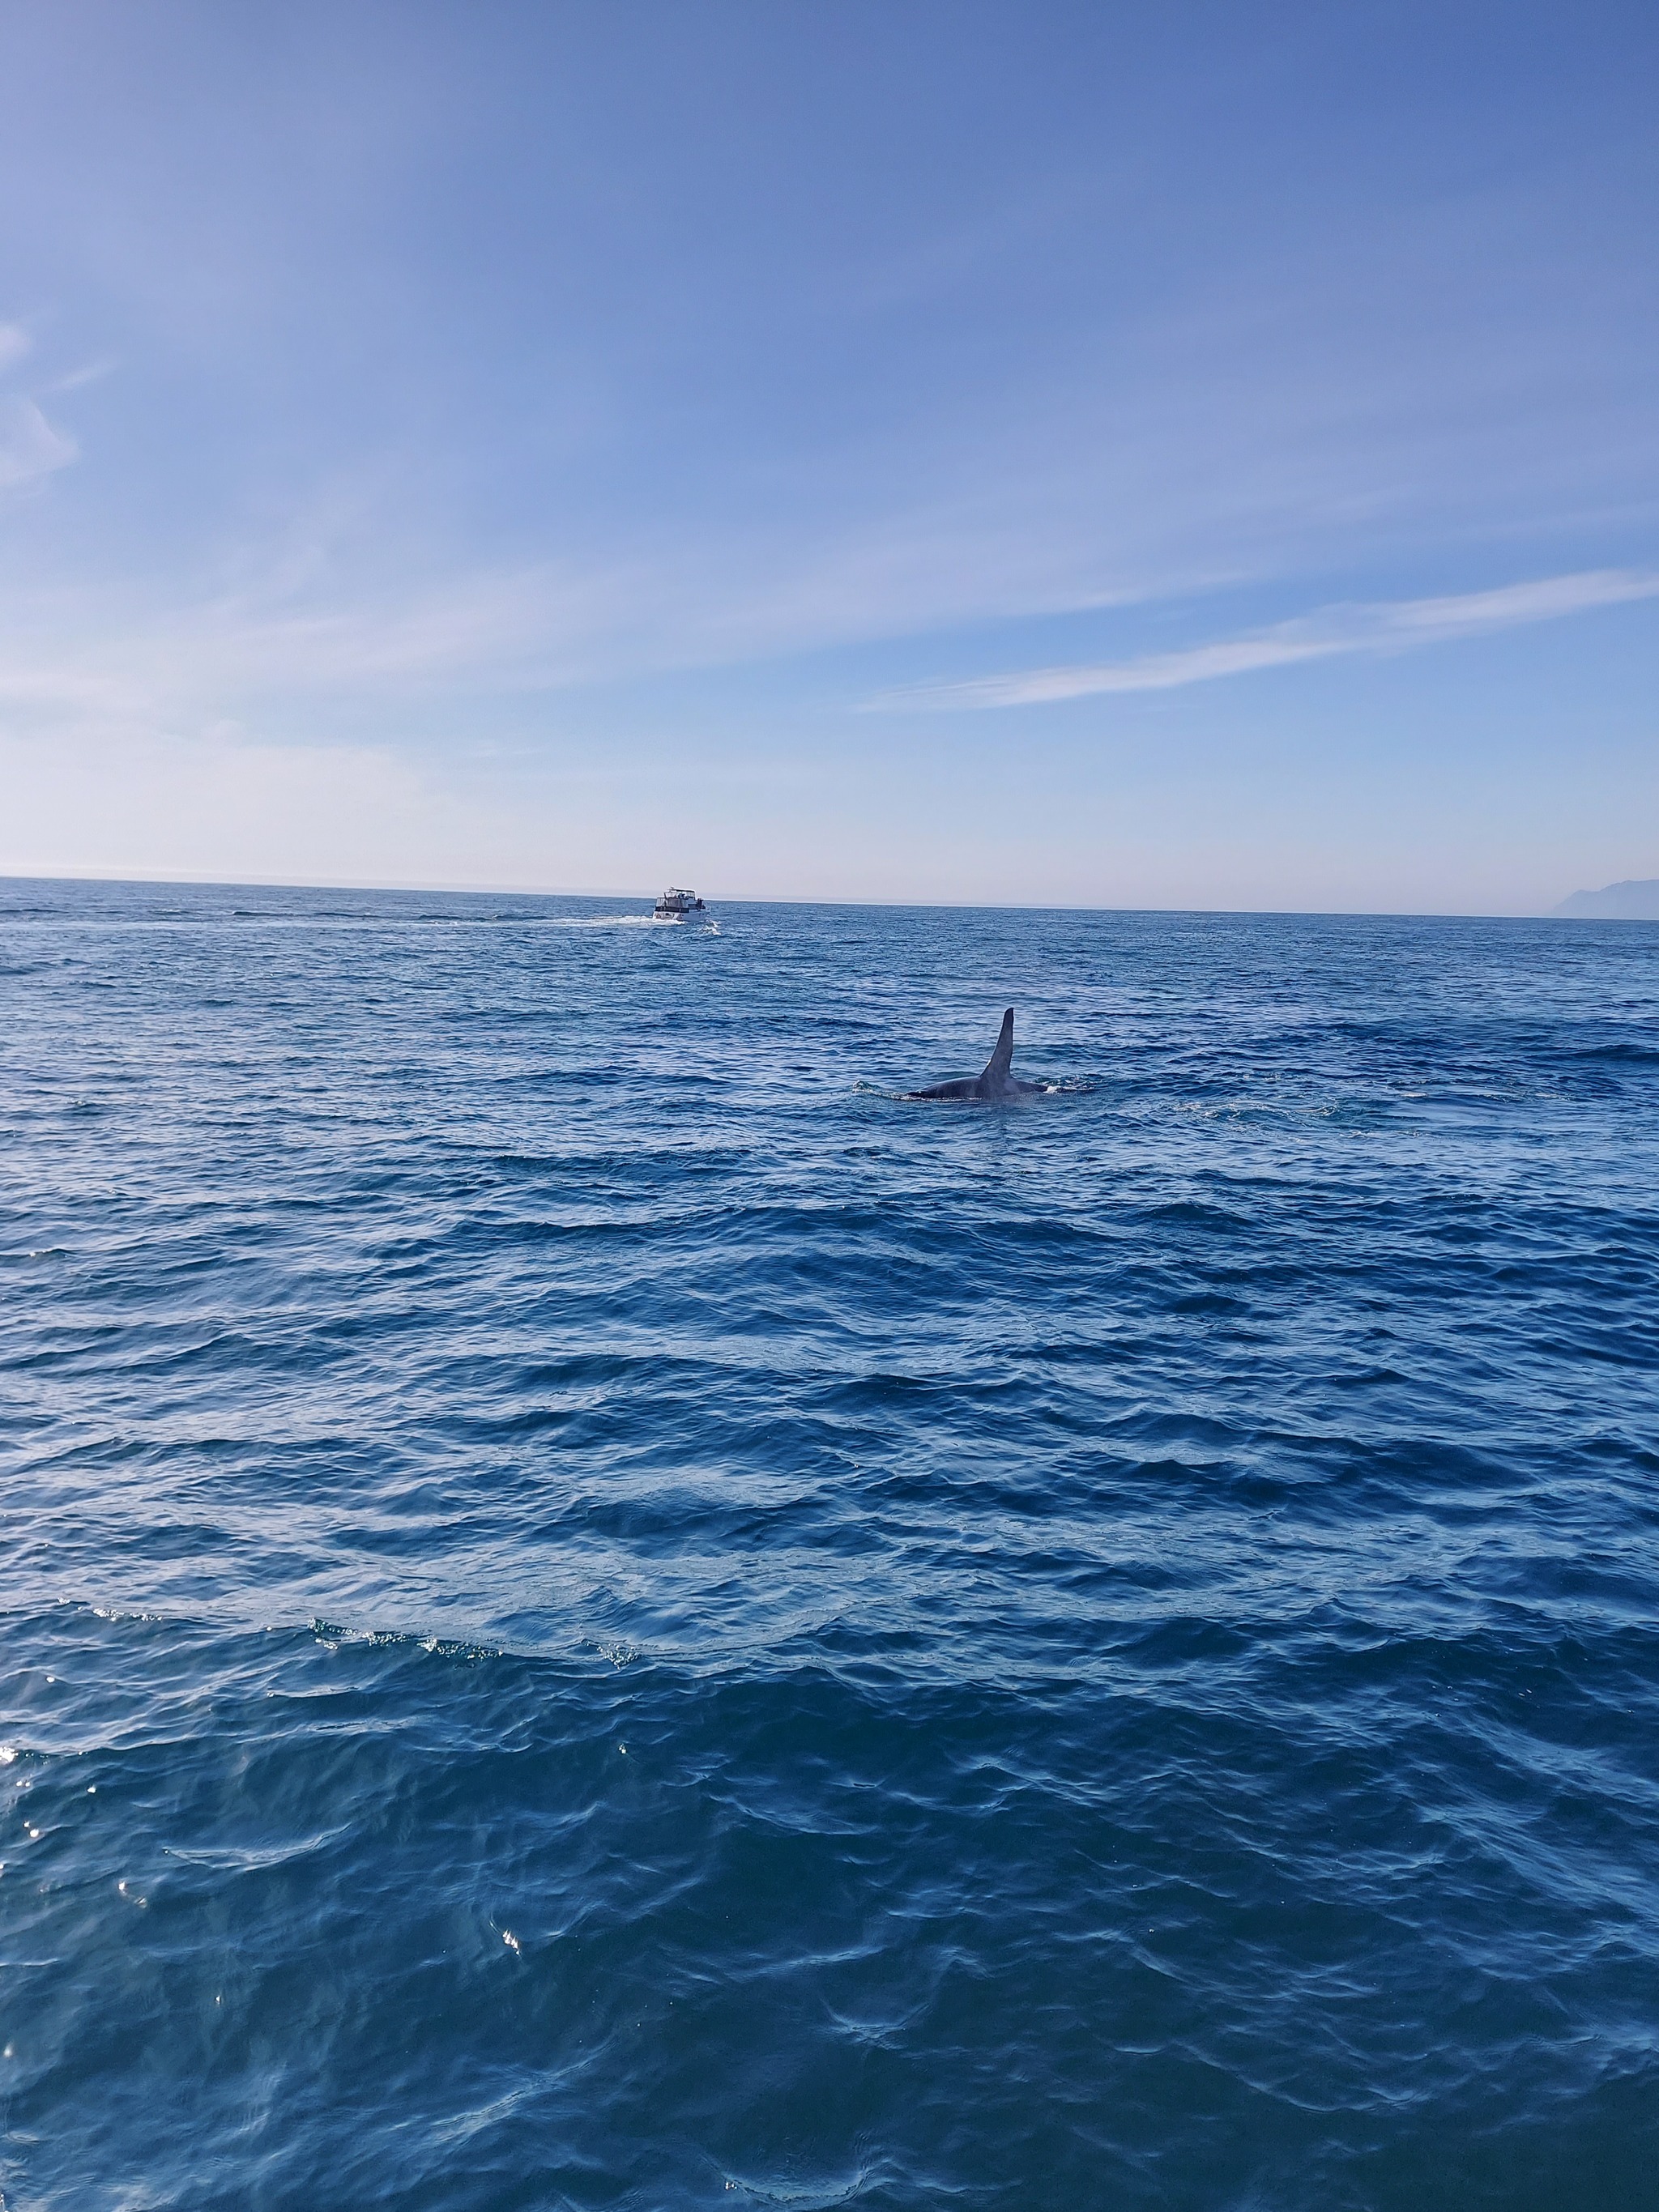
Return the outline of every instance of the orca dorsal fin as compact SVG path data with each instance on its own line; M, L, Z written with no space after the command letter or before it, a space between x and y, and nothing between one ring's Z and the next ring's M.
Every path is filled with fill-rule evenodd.
M996 1045L981 1074L981 1081L999 1084L1008 1080L1013 1048L1014 1009L1010 1007L1005 1011Z

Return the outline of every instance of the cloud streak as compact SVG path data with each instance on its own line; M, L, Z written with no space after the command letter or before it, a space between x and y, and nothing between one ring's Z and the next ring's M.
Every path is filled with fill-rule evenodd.
M970 710L1056 703L1089 696L1164 690L1302 662L1358 653L1389 653L1559 618L1601 607L1659 598L1659 572L1603 568L1474 592L1401 602L1341 605L1237 638L1114 662L1052 666L890 692L868 702L872 709Z
M19 397L0 401L0 487L14 487L49 474L74 462L79 456L75 442L53 427L32 399Z
M49 422L33 397L15 393L0 396L0 490L22 485L65 467L80 457L75 442ZM29 332L21 324L0 322L0 373L11 368L31 352L33 342Z

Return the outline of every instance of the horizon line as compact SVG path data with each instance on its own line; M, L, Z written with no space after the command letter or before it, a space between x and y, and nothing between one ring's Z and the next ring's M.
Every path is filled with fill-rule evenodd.
M1135 906L1077 901L1052 902L832 897L789 899L726 893L726 905L799 908L841 907L919 912L927 911L1200 915L1230 916L1471 921L1643 921L1644 917L1574 915L1551 909L1500 912L1406 908ZM541 886L394 879L348 879L164 872L140 872L88 868L0 869L0 883L98 883L137 886L404 893L471 896L654 900L658 893L611 888L551 889ZM1585 895L1583 888L1566 894L1567 900ZM1620 884L1593 887L1595 892L1619 888Z

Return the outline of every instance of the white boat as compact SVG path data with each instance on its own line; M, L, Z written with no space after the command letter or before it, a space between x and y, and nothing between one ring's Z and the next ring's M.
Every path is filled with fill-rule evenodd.
M684 921L690 914L706 912L704 902L692 891L676 887L670 887L657 900L653 911L654 919L660 921Z

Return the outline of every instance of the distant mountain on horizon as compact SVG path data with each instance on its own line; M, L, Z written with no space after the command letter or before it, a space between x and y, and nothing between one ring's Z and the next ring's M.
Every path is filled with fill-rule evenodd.
M1572 918L1659 920L1659 878L1622 881L1596 890L1577 890L1552 910L1556 916Z

